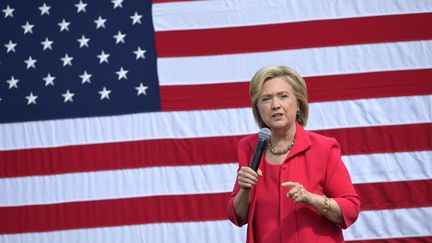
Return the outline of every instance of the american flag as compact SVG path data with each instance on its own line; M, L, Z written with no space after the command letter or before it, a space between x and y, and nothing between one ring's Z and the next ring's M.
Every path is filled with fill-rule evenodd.
M337 138L342 147L343 158L362 201L361 213L356 223L344 232L345 240L352 242L432 242L432 46L432 0L289 0L182 1L168 0L143 1L119 0L91 2L87 0L61 1L20 1L2 0L0 4L0 169L0 242L245 242L245 227L237 228L227 220L225 211L227 199L235 182L237 142L242 137L259 131L252 117L248 95L248 82L258 68L270 65L289 65L305 77L308 86L311 115L306 129Z

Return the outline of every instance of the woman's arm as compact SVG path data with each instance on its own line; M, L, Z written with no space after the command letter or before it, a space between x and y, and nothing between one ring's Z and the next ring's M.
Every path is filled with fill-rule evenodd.
M317 194L312 193L305 189L303 185L297 182L285 182L281 185L292 189L287 193L287 197L293 198L296 203L301 202L309 205L315 208L317 211L319 213L327 218L335 224L344 225L344 219L340 208L337 202L333 199L329 198L326 196L321 196Z
M238 172L237 181L238 185L240 188L237 194L234 199L234 207L238 222L243 222L247 219L250 201L250 189L255 186L258 180L258 177L262 175L261 169L257 172L253 171L250 167L242 166Z

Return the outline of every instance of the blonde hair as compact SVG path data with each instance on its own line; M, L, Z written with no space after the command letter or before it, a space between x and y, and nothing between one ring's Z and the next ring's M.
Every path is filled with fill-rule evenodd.
M259 113L257 105L260 96L262 91L263 84L267 81L276 77L280 77L287 81L292 87L299 106L299 110L296 116L296 120L302 127L306 126L308 119L309 107L307 97L307 88L305 80L294 70L286 66L268 66L270 67L265 67L257 71L251 80L249 90L253 113L255 120L260 128L267 126L263 121Z

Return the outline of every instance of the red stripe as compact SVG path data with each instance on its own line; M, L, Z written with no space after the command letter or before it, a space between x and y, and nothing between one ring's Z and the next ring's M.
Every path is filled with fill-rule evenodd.
M329 20L325 20L243 27L236 27L212 29L164 31L155 33L157 53L159 57L198 56L207 55L243 53L307 48L345 45L390 42L432 39L432 13L422 13L414 14L369 17Z
M243 136L233 136L229 137L215 137L205 138L153 140L86 145L36 149L30 149L7 151L0 151L0 178L37 175L45 175L78 172L161 166L171 166L192 165L224 163L237 161L237 142ZM393 126L354 128L317 131L318 133L335 138L340 142L343 155L430 150L432 150L432 123L420 124Z
M157 166L173 166L207 164L213 164L223 162L235 162L237 156L236 147L240 136L234 136L230 137L217 137L205 138L152 140L74 146L50 148L7 151L0 152L0 178L31 175L41 175L88 171L108 170Z
M184 2L199 1L197 0L152 0L153 5L154 4L156 3L160 3L175 2Z
M0 234L50 231L72 229L142 224L169 222L184 222L199 221L222 220L226 219L226 205L230 192L213 194L144 197L138 198L105 200L29 206L9 207L0 207ZM432 206L431 196L427 189L432 185L432 181L419 181L415 182L399 182L386 184L375 184L355 185L362 200L363 207L376 210L413 207Z
M342 154L347 155L379 153L401 152L412 151L432 150L432 147L432 123L427 123L425 124L415 124L396 126L367 127L365 128L358 127L356 128L344 129L322 130L317 132L323 135L336 138L341 146Z
M0 207L0 234L8 234L30 232L39 232L71 229L115 226L156 223L203 221L226 219L226 203L230 193L220 193L218 194L188 195L174 196L163 196L136 198L107 200L55 204L14 207Z
M308 90L309 102L316 102L357 99L420 95L432 94L432 69L424 69L420 70L411 70L367 73L313 77L305 78L308 86ZM249 97L249 82L239 82L237 83L195 85L161 86L160 91L162 110L167 111L196 110L247 107L252 106Z
M415 237L401 238L387 239L367 240L362 240L348 241L346 242L353 243L428 243L432 242L432 237L424 236L426 237Z
M392 182L367 184L356 184L355 188L361 199L361 210L376 210L383 209L404 208L427 207L432 205L432 193L430 193L432 186L432 180L422 180L418 181Z

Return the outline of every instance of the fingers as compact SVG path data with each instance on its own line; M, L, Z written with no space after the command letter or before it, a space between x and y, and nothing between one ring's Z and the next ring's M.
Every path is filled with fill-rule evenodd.
M257 173L260 177L261 176L263 175L261 170L259 169L258 168Z
M282 186L286 187L290 187L291 188L296 187L294 186L300 183L291 182L289 181L290 182L285 182L281 184Z
M239 187L245 189L249 189L255 185L257 184L259 174L263 175L261 174L263 173L259 170L258 169L258 173L252 170L251 168L247 167L243 166L245 167L241 167L237 174L237 179Z
M285 182L280 185L290 188L292 189L288 191L286 195L289 198L293 198L295 202L299 202L308 203L308 198L310 193L306 190L302 184L295 182Z

